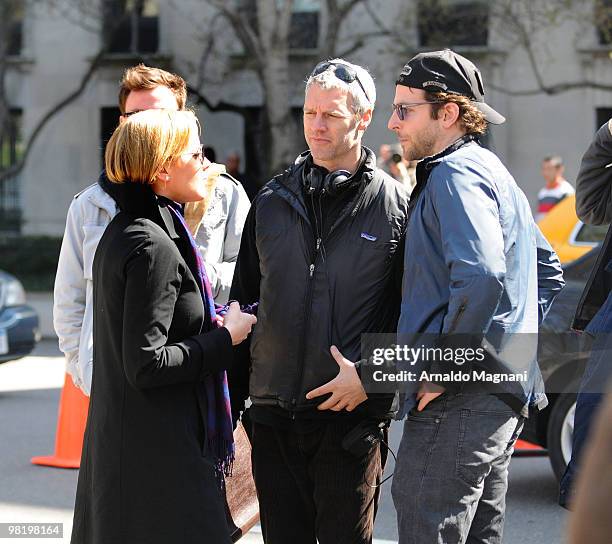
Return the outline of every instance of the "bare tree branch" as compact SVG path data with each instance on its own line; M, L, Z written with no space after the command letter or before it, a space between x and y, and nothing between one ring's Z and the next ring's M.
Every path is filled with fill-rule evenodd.
M525 26L524 22L519 15L513 9L512 4L507 4L504 10L504 20L507 24L511 24L515 29L519 42L525 50L539 89L540 88L543 92L546 87L532 46L532 40L533 32ZM532 21L535 17L530 5L527 2L527 21Z
M323 43L321 49L322 56L331 57L337 57L344 56L337 53L337 45L339 34L338 30L342 22L356 6L363 3L367 3L368 0L349 0L343 3L336 0L326 0L327 21Z
M195 104L203 104L210 112L230 112L244 114L247 112L247 108L245 107L223 101L213 104L208 98L200 89L187 85L187 92L195 98Z
M101 9L99 3L86 0L47 0L49 7L54 8L62 18L74 25L94 34L100 32L100 24L101 20L100 13ZM34 0L32 0L32 4L35 4Z
M17 175L23 170L34 144L40 134L50 120L62 110L81 95L89 82L101 63L107 50L104 46L96 55L90 64L87 71L83 76L77 88L48 111L37 124L34 128L24 146L24 151L22 157L17 163L6 169L0 171L0 182Z
M339 52L334 54L333 56L341 58L347 57L367 45L370 38L375 38L383 36L388 36L392 35L391 32L386 33L382 31L375 31L361 34L356 37L352 44L345 49Z
M518 90L510 90L504 87L501 87L491 84L486 85L490 88L498 92L512 96L529 96L541 94L555 95L570 91L584 88L588 88L612 92L612 85L599 83L587 80L582 81L562 83L551 85L543 85L534 89Z
M219 10L228 20L245 50L254 56L258 66L261 68L265 63L265 54L261 47L257 34L247 19L245 15L229 7L229 3L224 0L203 0Z
M15 176L21 172L25 166L35 143L42 131L53 118L82 94L93 76L106 56L110 42L115 32L126 19L130 16L130 12L126 10L122 17L119 17L113 21L108 33L104 36L103 43L101 47L91 61L87 69L81 78L77 87L53 107L49 109L34 127L24 144L23 149L23 153L19 160L14 164L7 168L0 170L0 182ZM0 80L0 96L3 96L5 91L5 72L0 72L1 79ZM6 58L0 59L0 65L6 62ZM0 126L0 129L4 130L6 126Z
M387 27L378 15L378 13L372 7L369 0L365 0L364 6L368 14L378 29L379 29L380 35L392 36L401 43L404 48L410 49L413 45L409 43L401 32L396 32Z
M203 51L198 64L196 80L196 88L200 90L206 80L205 71L209 60L214 51L215 45L215 38L218 34L214 32L208 32L207 39ZM211 28L215 28L217 22L223 15L219 12L217 12L212 19L210 23Z
M347 0L346 2L342 3L338 6L338 13L340 20L344 20L357 5L364 3L364 0ZM368 0L365 0L366 5L368 2Z

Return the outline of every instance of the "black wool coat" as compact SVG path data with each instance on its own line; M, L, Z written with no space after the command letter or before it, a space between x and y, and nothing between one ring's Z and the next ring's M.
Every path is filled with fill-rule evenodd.
M195 262L189 242L176 233L181 232L163 198L158 198L147 185L127 183L110 188L121 210L107 227L96 252L93 270L94 294L94 322L93 377L90 405L77 490L72 537L72 544L107 544L230 543L222 499L215 482L213 463L206 449L206 397L203 380L208 373L228 368L232 360L232 341L226 328L212 329L195 277Z

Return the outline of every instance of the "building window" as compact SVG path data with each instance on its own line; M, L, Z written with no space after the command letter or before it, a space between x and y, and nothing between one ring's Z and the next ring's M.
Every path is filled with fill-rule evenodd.
M17 56L21 55L23 44L23 29L24 9L23 2L14 2L11 11L11 16L7 23L8 44L7 47L7 55L12 56Z
M292 13L289 32L289 48L294 50L297 49L317 49L319 45L320 0L294 0L292 8ZM258 32L257 17L257 6L255 0L239 0L238 5L239 9L245 16L254 30Z
M608 228L608 225L592 225L582 224L578 232L575 237L574 241L583 244L589 244L595 246L603 242L606 236Z
M489 7L488 3L482 0L476 1L448 0L418 0L417 14L418 38L420 47L481 46L488 46Z
M595 130L598 130L601 126L609 121L612 117L612 108L596 108L596 125Z
M21 224L21 209L19 185L19 175L0 181L0 233L19 233ZM4 130L0 135L0 171L15 165L21 159L23 151L23 145L21 133L22 109L10 109L9 117Z
M601 45L608 45L612 44L612 0L595 0L595 21L598 39L598 43Z
M104 23L103 27L104 35L110 53L144 54L157 53L159 45L159 11L158 2L151 0L104 0Z
M289 45L290 49L318 49L319 29L320 2L317 0L294 0L289 37Z
M104 166L104 157L106 146L115 129L118 125L120 120L120 112L119 107L114 106L110 107L102 107L100 111L100 140L101 162L103 168Z

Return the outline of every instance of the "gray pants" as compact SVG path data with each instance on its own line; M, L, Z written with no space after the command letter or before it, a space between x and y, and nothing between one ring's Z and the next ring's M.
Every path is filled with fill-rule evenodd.
M499 398L489 394L464 393L455 395L446 393L431 402L422 412L411 410L405 423L392 485L392 494L398 518L399 544L446 544L465 543L501 544L505 509L508 467L515 443L525 421Z

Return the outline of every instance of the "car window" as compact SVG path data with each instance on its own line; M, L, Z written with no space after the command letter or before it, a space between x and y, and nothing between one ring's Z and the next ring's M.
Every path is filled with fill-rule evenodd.
M575 242L590 243L596 244L602 242L605 238L607 232L608 226L598 225L599 226L592 225L582 224L580 228L575 237Z

